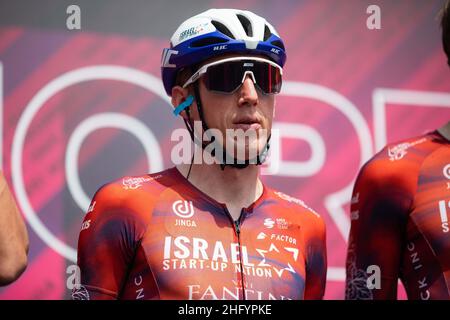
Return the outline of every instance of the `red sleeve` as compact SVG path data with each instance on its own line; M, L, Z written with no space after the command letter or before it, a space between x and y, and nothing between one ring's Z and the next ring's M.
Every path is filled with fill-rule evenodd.
M379 156L387 152L385 148L380 154L374 158L363 167L359 174L353 191L351 209L351 227L348 244L346 267L346 299L352 300L369 299L397 299L397 287L405 236L408 211L412 203L414 168L414 164L405 159L398 162L392 162L388 158ZM369 266L379 266L381 288L369 288L366 281L375 272Z
M306 241L307 258L305 294L304 299L309 300L322 300L325 292L327 268L326 237L326 228L323 219L319 216L311 213L311 221L308 225L308 237Z
M81 274L81 287L74 290L72 294L74 299L116 299L120 294L121 289L126 280L127 272L145 228L145 221L139 218L135 208L126 202L127 193L120 184L109 184L98 190L84 219L78 242L78 264Z

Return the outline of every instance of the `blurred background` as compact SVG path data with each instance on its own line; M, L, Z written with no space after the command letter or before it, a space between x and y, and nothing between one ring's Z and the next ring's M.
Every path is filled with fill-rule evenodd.
M26 271L14 284L0 289L0 299L70 299L70 291L67 287L68 267L76 263L76 245L83 216L95 191L106 182L125 176L158 171L171 166L171 131L185 126L180 119L173 117L160 80L160 53L180 23L189 17L210 8L232 8L247 9L265 17L279 31L287 46L288 59L285 67L283 92L277 98L275 125L280 131L278 158L282 161L278 171L265 167L264 181L271 186L303 200L321 214L327 223L328 261L327 299L343 299L344 291L346 242L349 228L349 203L353 184L360 166L385 144L421 134L441 126L450 120L450 71L443 52L437 15L444 2L440 0L367 1L363 0L304 0L258 1L254 0L148 1L48 1L0 0L0 163L26 221L30 237L29 265ZM68 30L66 23L70 15L65 11L72 3L80 7L80 30ZM381 29L368 29L367 22L371 14L366 11L371 4L381 8ZM398 297L405 298L401 289Z

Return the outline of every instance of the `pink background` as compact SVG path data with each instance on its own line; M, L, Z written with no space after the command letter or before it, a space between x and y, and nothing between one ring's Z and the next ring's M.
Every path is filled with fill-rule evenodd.
M85 67L104 65L126 67L160 79L160 52L167 43L167 39L184 18L211 7L230 7L248 9L266 17L276 28L285 41L288 57L284 73L285 89L294 85L298 96L287 95L285 90L278 98L275 122L278 126L297 125L299 132L306 126L314 130L325 148L325 160L316 172L310 172L300 176L294 172L264 176L265 183L303 200L322 214L327 224L329 268L326 299L342 299L344 291L344 270L349 194L359 168L385 142L392 142L437 128L450 120L450 72L440 43L440 31L436 17L443 1L283 1L279 3L271 1L232 0L228 1L207 1L198 7L193 2L190 12L183 12L175 24L155 25L148 21L148 30L154 28L167 29L167 38L159 35L126 34L89 30L73 31L20 24L0 25L0 61L3 67L3 75L0 79L3 90L3 134L2 145L3 169L22 211L26 210L24 200L18 196L17 182L13 182L12 156L14 144L22 151L23 181L29 204L47 230L66 245L75 248L85 208L80 208L69 189L65 163L68 144L76 129L82 122L97 114L113 112L127 115L142 122L158 141L164 168L171 166L170 151L174 144L169 140L172 129L183 127L182 121L172 116L160 86L155 86L152 92L128 82L107 79L79 82L60 90L44 102L31 121L22 146L18 145L18 134L31 101L46 85L67 73ZM82 141L76 169L84 192L89 197L104 183L122 176L154 172L157 168L148 167L148 159L140 141L126 130L114 128L104 128L93 131ZM18 282L0 289L0 299L68 299L71 293L66 286L66 268L74 262L45 241L29 217L25 214L30 238L29 266ZM286 161L308 161L314 151L306 140L282 138L282 159ZM381 7L381 30L368 30L366 26L366 9L372 3ZM386 111L375 126L375 91L387 100L378 107ZM417 93L437 93L442 95L423 95L427 100L417 106L409 97ZM394 104L382 90L396 90L403 102ZM336 202L331 201L336 193L342 194ZM107 6L106 12L101 18L107 19Z

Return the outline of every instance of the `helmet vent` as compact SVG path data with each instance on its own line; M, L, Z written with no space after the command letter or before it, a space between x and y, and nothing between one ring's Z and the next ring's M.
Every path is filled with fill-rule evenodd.
M202 47L210 45L224 43L224 42L228 42L228 40L222 38L216 37L208 37L192 42L190 45L190 47Z
M213 20L211 22L217 30L229 37L233 39L235 39L235 38L228 28L220 22Z
M274 41L272 41L271 44L282 49L283 50L285 50L285 48L282 42L278 40Z
M267 24L265 26L264 37L264 41L266 41L272 34Z
M245 31L247 36L251 37L253 36L253 32L251 23L248 18L243 15L239 14L236 14L237 17L241 23Z

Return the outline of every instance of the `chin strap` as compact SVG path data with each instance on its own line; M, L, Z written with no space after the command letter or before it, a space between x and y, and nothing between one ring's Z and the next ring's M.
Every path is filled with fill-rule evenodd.
M227 165L231 167L239 169L243 169L249 166L250 164L261 165L264 163L267 157L270 146L270 140L271 136L269 136L265 145L263 149L260 154L258 154L255 158L244 160L246 161L240 161L243 163L238 163L239 159L233 158L233 162L231 164L227 164L227 162L223 160L220 164L221 169L224 170ZM224 147L223 152L224 158L227 159L231 158L226 151Z

